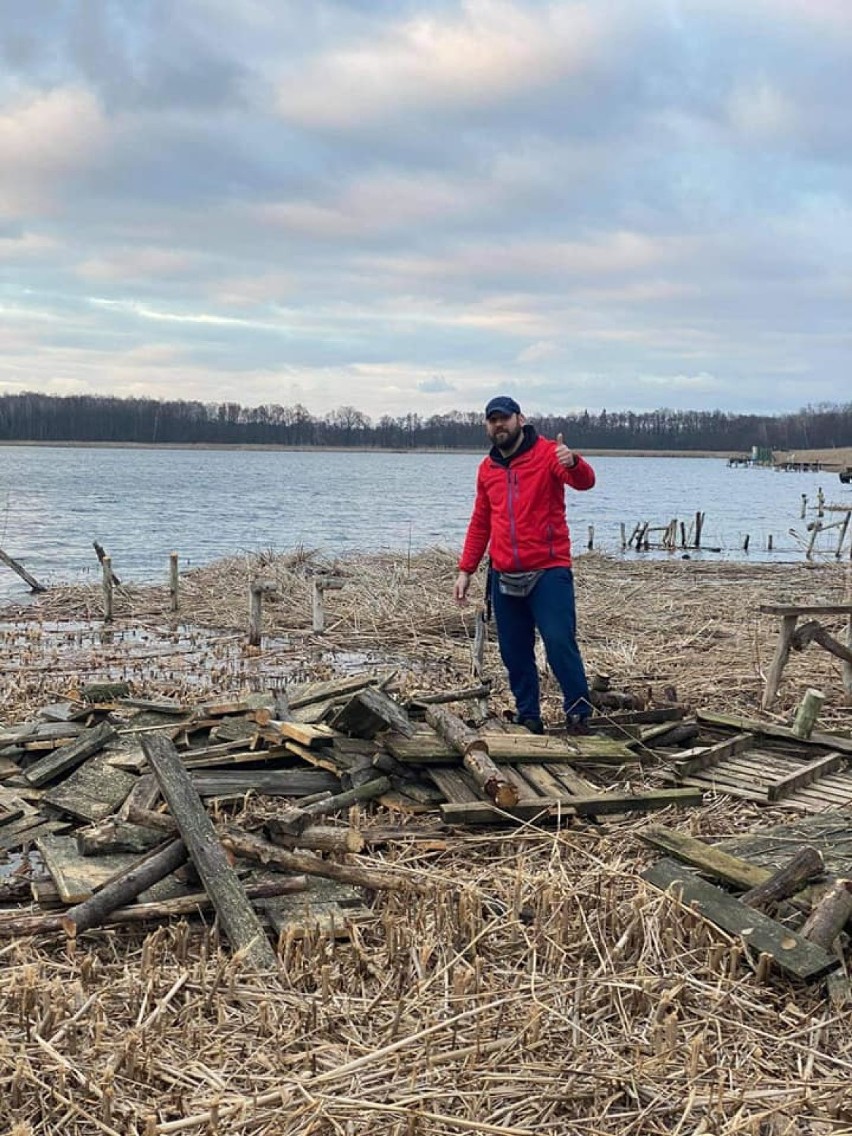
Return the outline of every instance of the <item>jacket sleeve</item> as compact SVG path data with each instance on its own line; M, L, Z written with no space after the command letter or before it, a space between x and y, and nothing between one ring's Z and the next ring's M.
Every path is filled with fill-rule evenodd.
M488 546L491 530L491 508L480 471L477 475L476 493L474 505L458 566L459 570L471 574L475 572Z
M575 465L569 468L562 466L555 458L555 443L552 443L552 466L557 476L563 483L578 491L589 490L595 486L595 473L590 464L579 454L575 452Z

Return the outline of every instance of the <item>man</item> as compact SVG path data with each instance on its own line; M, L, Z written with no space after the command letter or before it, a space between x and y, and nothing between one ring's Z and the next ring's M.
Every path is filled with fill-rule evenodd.
M488 547L491 559L491 590L500 650L516 705L515 720L534 733L543 733L538 676L534 651L536 627L541 634L550 666L562 689L569 733L588 734L589 691L582 659L576 640L576 621L570 538L565 515L564 486L587 491L596 483L593 469L582 457L567 447L559 434L555 442L540 437L532 426L526 423L519 404L509 396L492 397L485 410L486 433L494 445L478 468L475 501L459 565L454 594L457 603L466 603L471 578Z

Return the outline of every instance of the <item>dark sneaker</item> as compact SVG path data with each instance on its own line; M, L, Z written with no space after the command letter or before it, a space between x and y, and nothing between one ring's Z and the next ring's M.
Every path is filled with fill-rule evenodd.
M566 734L573 736L590 736L592 732L586 717L574 716L569 716L566 720Z
M532 734L537 735L544 735L544 724L540 718L520 718L516 716L514 721Z

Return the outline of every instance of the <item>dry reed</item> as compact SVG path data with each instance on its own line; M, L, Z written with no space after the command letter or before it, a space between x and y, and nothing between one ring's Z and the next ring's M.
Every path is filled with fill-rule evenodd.
M220 948L215 927L180 922L145 933L127 928L88 934L71 950L54 935L0 944L0 1130L18 1135L216 1133L232 1136L522 1134L652 1136L800 1136L852 1132L852 1011L832 1008L820 987L794 987L733 940L637 878L652 856L635 836L645 820L613 820L601 825L572 822L557 832L453 833L426 850L400 839L370 859L431 882L430 896L396 893L374 897L372 922L352 928L349 942L314 934L281 940L282 981L259 980ZM191 573L183 580L181 625L170 629L165 590L122 588L115 625L102 640L95 591L58 589L5 624L14 666L4 688L4 720L95 678L126 677L141 692L204 694L328 673L344 661L396 665L404 690L468 682L472 616L451 606L452 557L437 550L414 558L375 557L326 566L316 556L237 558ZM585 555L577 565L580 625L589 668L610 675L615 686L660 696L668 685L696 705L754 713L777 627L755 610L761 601L843 598L843 569L623 562ZM850 727L836 660L814 647L790 660L776 717L785 717L806 685L821 685L827 694L825 714L835 726ZM720 798L697 812L654 817L701 834L720 835L768 826L782 813ZM266 638L260 653L243 647L248 584L259 575L278 582L278 596L265 607ZM327 595L329 632L320 638L310 633L310 571L321 567L347 576L347 588ZM388 822L381 809L362 826Z

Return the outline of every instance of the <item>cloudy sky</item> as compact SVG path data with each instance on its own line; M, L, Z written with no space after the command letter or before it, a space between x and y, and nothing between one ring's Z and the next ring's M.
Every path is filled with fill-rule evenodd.
M2 0L0 7L0 393L21 390L304 404L315 415L348 403L373 416L479 408L492 392L512 391L530 411L678 408L781 412L811 403L851 401L852 302L852 7L847 0L85 0Z

